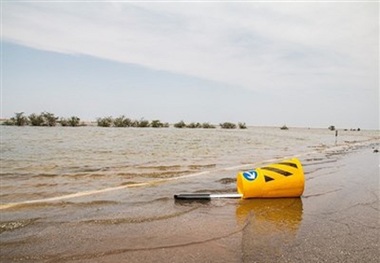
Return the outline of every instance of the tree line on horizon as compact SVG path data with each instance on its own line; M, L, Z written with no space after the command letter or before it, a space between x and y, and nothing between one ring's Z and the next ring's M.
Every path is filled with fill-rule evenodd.
M52 127L58 124L62 126L70 126L75 127L80 126L84 126L83 122L81 123L79 117L73 116L69 118L65 118L61 117L61 118L55 116L55 114L47 112L42 112L38 114L33 113L28 116L25 116L23 111L15 114L15 116L10 118L11 119L3 121L3 125L12 126L27 126L25 125L34 126L39 126Z
M20 112L15 114L15 116L3 122L3 125L12 126L34 126L53 127L58 125L70 127L87 126L79 117L73 116L68 118L58 117L55 114L47 112L42 112L39 114L32 113L27 117L24 112ZM131 127L146 128L150 127L155 128L166 128L171 127L169 123L156 120L149 121L144 119L137 120L133 120L122 115L122 116L116 118L110 117L97 118L96 122L98 127ZM187 124L182 120L172 125L176 128L191 128L216 129L215 125L205 122L206 123L192 122ZM243 129L247 128L245 123L240 122L237 124L229 122L225 122L218 125L223 129L237 129L235 128Z

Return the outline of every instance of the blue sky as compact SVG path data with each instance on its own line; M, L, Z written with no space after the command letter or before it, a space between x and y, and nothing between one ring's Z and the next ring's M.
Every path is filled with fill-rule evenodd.
M75 115L85 120L94 120L98 117L126 115L131 118L159 119L171 123L181 120L217 123L225 121L245 122L249 125L316 127L360 128L379 129L379 2L373 2L248 2L191 2L85 1L1 1L2 22L2 118L8 118L21 111L28 114L48 111L64 117Z

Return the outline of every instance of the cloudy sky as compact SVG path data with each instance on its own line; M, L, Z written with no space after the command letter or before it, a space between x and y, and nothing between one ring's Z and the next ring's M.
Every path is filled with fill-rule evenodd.
M191 121L218 123L226 121L245 122L249 125L315 127L324 127L379 129L379 1L351 2L327 2L305 1L292 2L232 1L182 2L160 1L1 1L2 51L1 62L2 118L12 117L15 112L36 113L48 111L64 117L75 115L85 120L94 120L98 117L126 115L131 118L159 119L166 122Z

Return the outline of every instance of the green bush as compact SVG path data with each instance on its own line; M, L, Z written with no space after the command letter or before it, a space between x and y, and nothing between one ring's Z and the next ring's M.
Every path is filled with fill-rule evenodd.
M15 125L20 126L24 126L28 124L28 120L26 116L24 116L24 112L19 112L21 113L15 113L14 122L15 120Z
M138 123L138 127L143 128L150 127L150 124L148 120L141 119Z
M131 122L131 126L129 127L139 127L139 122L140 121L134 120L132 121Z
M75 116L71 116L73 117L70 117L69 121L69 125L73 127L81 126L80 125L80 118Z
M236 129L236 124L228 122L223 122L225 123L221 123L220 126L222 129Z
M186 125L184 121L180 121L180 122L174 124L174 127L177 128L182 128L186 127Z
M26 117L23 112L15 113L15 117L13 117L9 120L4 123L6 125L13 125L22 126L29 125L29 124L33 126L56 126L58 118L52 113L47 112L43 112L39 115L38 115L34 113Z
M11 119L7 120L5 120L2 124L2 125L9 126L14 126L15 124L15 122Z
M56 126L58 118L59 117L54 117L56 116L52 113L46 112L45 112L41 113L41 114L44 120L44 126L50 126L48 127Z
M25 115L24 117L24 112L19 112L21 113L15 113L15 116L4 122L3 125L12 126L23 126L28 125L29 121L27 117Z
M239 122L238 125L240 130L241 129L247 129L246 124L244 123Z
M33 126L50 126L48 127L56 126L58 118L52 113L47 112L43 112L39 115L38 115L34 113L30 115L29 116L29 123Z
M24 116L24 111L19 113L15 113L15 116L3 122L3 125L13 125L22 126L26 125L39 126L56 126L58 122L62 126L70 126L74 127L81 126L85 126L85 124L80 122L80 118L75 116L68 118L58 118L52 113L47 112L43 112L39 115L34 113L31 114L27 117ZM155 128L170 127L169 123L164 123L159 120L148 121L143 118L139 120L132 120L123 115L114 119L112 117L96 118L97 126L102 127L134 127L143 128L150 127ZM198 122L192 122L187 125L182 119L181 121L174 124L174 128L194 128L215 129L216 126L206 122L202 124ZM221 129L236 129L237 125L233 123L229 122L225 122L220 124ZM247 129L246 124L239 122L237 126L241 129ZM335 129L335 126L330 126L329 129Z
M43 118L42 114L38 115L34 113L33 113L28 117L31 125L34 126L43 126L44 122L44 118Z
M207 129L212 129L217 128L213 125L208 123L203 123L202 126L202 128Z
M24 116L24 113L22 112L17 112L14 117L12 117L8 123L12 125L21 126L29 125L28 124L28 118Z
M97 121L97 125L100 127L111 127L113 122L113 121L112 117L106 117L104 118L98 118Z
M24 116L24 112L19 112L21 113L15 113L15 117L13 119L15 123L15 125L20 126L24 126L28 124L28 120L27 117Z
M127 118L126 119L124 115L123 115L121 116L117 118L115 118L114 122L113 120L113 125L116 127L131 127L132 123L131 119Z
M201 128L202 126L199 122L197 123L191 122L193 123L191 123L185 126L188 128Z
M60 121L59 121L62 126L67 126L76 127L80 125L80 118L75 116L73 116L69 118L64 119L66 118L61 118Z
M68 119L62 118L59 120L59 124L60 122L61 126L65 126L63 127L68 126L69 126L69 124Z
M163 123L159 120L153 120L151 123L151 127L155 128L159 128L166 127L165 125L168 123L163 124L165 123Z
M131 126L129 127L145 128L150 127L150 122L147 120L141 119L140 121L136 120L131 121Z

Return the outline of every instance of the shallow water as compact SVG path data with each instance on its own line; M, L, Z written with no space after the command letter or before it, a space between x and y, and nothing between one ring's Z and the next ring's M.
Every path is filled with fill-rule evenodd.
M243 130L113 129L92 127L64 128L3 127L2 131L0 231L0 262L230 262L377 262L379 255L379 176L379 159L374 150L379 148L379 133L369 131L351 132L340 131L337 140L333 131L314 129L294 129L283 131L276 128L251 128ZM238 171L294 156L299 157L304 168L306 185L302 198L240 200L232 199L217 199L210 202L192 202L174 201L173 193L236 193L235 177Z
M187 176L205 171L215 173L222 171L226 168L242 167L246 164L254 164L273 159L303 154L319 149L355 142L368 140L376 136L376 132L365 131L355 132L347 132L341 131L337 140L333 131L314 129L292 129L284 131L277 128L250 127L246 130L198 129L156 129L78 127L74 128L64 127L2 127L1 154L1 203L10 203L68 195L77 193L121 186L132 186L140 183L149 184L161 179ZM234 178L236 169L227 175ZM208 184L205 188L213 188Z

